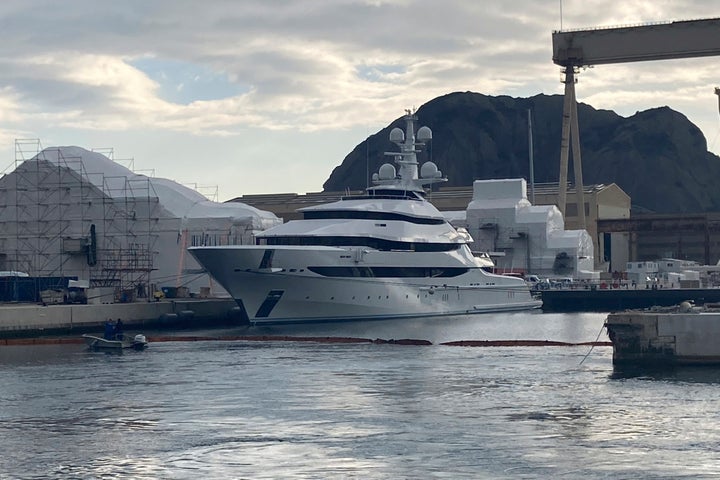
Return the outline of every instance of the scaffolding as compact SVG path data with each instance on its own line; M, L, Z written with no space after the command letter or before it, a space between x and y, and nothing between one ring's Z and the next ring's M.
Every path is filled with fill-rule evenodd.
M161 209L158 197L148 177L111 177L102 172L88 172L82 157L66 157L60 148L43 150L39 140L15 140L15 170L0 178L0 270L16 270L37 277L76 277L89 280L91 287L115 287L123 290L148 291L156 251L158 218ZM112 161L112 149L103 155Z
M106 195L103 199L103 223L104 239L102 255L98 257L102 273L96 280L99 286L111 286L123 289L137 289L139 284L149 286L150 275L153 270L153 259L157 251L158 234L155 230L158 224L159 199L148 176L139 178L103 176L103 189Z
M200 193L204 196L211 201L215 202L219 202L219 189L217 185L200 185L196 183L184 183L184 185Z

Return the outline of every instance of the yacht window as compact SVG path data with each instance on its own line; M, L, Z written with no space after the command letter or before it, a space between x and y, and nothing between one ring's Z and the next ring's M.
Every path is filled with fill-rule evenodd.
M403 199L417 201L423 201L425 198L425 194L418 191L398 189L391 189L374 188L367 191L367 193L363 195L355 195L343 196L341 200L375 199L379 198L390 199Z
M440 252L458 250L465 244L451 243L421 243L394 241L390 240L367 237L309 236L279 236L277 237L266 237L258 239L258 244L270 246L283 245L314 246L335 246L339 247L356 246L362 246L380 250L391 251L389 250L424 252Z
M326 277L377 277L384 278L388 277L419 278L447 278L459 276L469 271L469 268L463 267L448 267L444 268L430 267L375 267L333 266L312 266L307 268L313 272Z
M440 225L446 223L445 219L439 218L416 217L390 212L364 211L348 210L323 210L319 211L307 211L303 213L304 219L309 220L334 219L356 219L379 220L392 220L403 221L415 224L428 225Z

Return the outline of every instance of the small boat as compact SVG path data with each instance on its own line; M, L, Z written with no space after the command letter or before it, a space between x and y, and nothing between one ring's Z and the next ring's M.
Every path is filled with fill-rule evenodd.
M143 350L149 345L145 335L139 334L132 336L121 334L116 335L113 339L108 339L83 333L82 337L86 342L88 348L95 350L100 350L119 351L126 349Z

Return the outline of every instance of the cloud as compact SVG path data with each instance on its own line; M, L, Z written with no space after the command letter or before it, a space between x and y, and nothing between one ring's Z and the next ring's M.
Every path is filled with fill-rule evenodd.
M554 29L718 16L714 4L702 1L640 0L618 4L609 0L570 0L556 1L519 0L513 3L415 0L243 0L211 0L201 3L193 0L104 2L92 0L6 0L0 3L0 22L5 40L0 46L0 142L20 133L95 139L101 134L120 142L139 131L160 133L178 149L188 151L187 143L202 138L260 142L261 147L251 153L265 159L288 154L276 146L280 133L361 132L345 153L362 140L368 125L383 126L407 109L453 91L473 91L496 95L530 96L539 93L561 93L560 69L551 62L551 33ZM603 66L579 74L578 99L599 108L612 108L623 114L664 104L680 107L690 119L700 118L709 137L717 127L703 108L717 100L704 91L716 82L713 59L698 59L685 61ZM319 144L317 154L325 164L340 164L338 149L328 152ZM312 173L318 187L330 171ZM128 141L129 146L145 143Z

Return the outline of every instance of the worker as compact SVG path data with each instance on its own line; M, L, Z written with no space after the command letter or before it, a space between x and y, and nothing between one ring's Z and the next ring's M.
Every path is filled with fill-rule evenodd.
M122 340L123 338L123 324L120 318L118 318L116 323L115 324L114 329L115 339Z
M115 325L111 319L108 319L105 324L104 329L104 338L107 340L112 340L114 337L115 329Z

